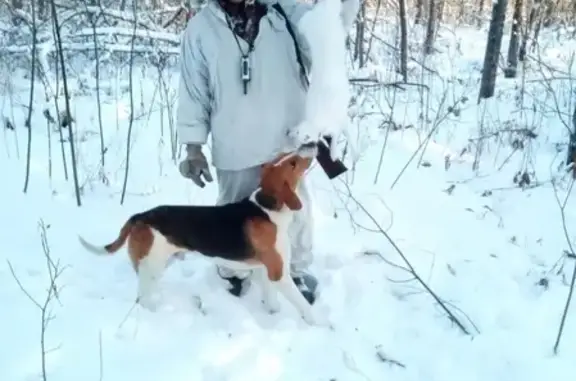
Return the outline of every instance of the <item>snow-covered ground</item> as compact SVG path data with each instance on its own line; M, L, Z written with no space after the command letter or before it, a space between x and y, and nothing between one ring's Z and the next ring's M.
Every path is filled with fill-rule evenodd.
M215 200L216 187L213 183L201 190L179 175L171 154L168 103L173 102L177 76L168 77L168 92L157 91L156 69L134 71L134 119L126 200L120 206L130 109L127 67L113 79L104 78L101 89L104 142L107 148L105 165L106 185L99 180L99 126L93 79L87 74L70 81L82 206L76 207L67 128L64 132L68 181L64 177L59 132L43 118L44 87L38 82L32 124L30 175L27 194L23 193L26 163L27 131L25 127L30 82L19 71L3 71L0 103L2 115L14 121L16 130L4 129L0 156L2 228L0 232L0 380L25 381L42 379L41 339L43 335L47 381L91 380L188 381L293 380L496 381L562 380L576 373L576 310L569 313L557 356L553 349L575 262L562 253L570 251L550 177L559 175L557 164L564 159L567 136L559 115L567 120L573 106L568 80L552 80L560 113L551 94L547 92L540 68L533 60L525 78L498 79L496 98L477 106L476 100L486 32L465 28L439 33L437 54L425 64L430 72L411 61L411 82L429 84L429 94L420 86L364 90L355 123L361 156L353 171L331 183L317 167L310 173L316 197L316 258L313 268L323 287L315 308L326 312L334 323L334 331L306 326L286 302L281 312L270 316L262 310L257 287L241 300L228 295L210 263L195 255L172 263L161 280L162 307L154 313L133 306L137 282L124 250L111 257L94 257L78 245L77 233L96 242L110 242L129 214L163 203L209 204ZM554 32L542 37L541 60L566 73L575 45ZM393 239L424 283L443 301L469 334L465 334L405 268L402 258L375 225L375 221ZM485 139L477 171L472 170L476 149L468 140L493 134L496 130L534 128L535 140L499 133L500 141ZM54 266L62 270L56 281L58 293L47 304L44 320L48 323L42 336L42 313ZM512 182L516 171L536 172L530 189L521 190ZM381 52L382 59L370 67L392 83L390 57ZM568 237L574 242L576 213L569 200L565 213ZM434 139L403 169L427 134L434 129ZM513 139L523 140L524 148L511 155ZM560 198L564 197L567 180L557 180ZM424 101L428 115L422 114L420 94L429 95ZM524 79L526 89L522 105L518 97ZM44 247L41 238L42 225L46 231ZM49 251L52 265L48 266L45 251Z

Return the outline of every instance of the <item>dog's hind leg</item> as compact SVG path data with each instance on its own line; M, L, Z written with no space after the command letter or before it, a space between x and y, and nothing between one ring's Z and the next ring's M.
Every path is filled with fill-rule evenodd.
M130 237L129 245L130 255L134 265L138 274L138 291L137 302L147 309L155 310L156 304L153 299L153 294L159 280L160 279L169 259L174 252L174 248L160 233L145 225L135 227Z

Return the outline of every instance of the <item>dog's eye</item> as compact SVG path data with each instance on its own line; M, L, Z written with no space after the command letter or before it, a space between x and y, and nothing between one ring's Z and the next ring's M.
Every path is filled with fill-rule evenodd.
M292 168L296 168L296 162L295 161L291 161L291 163L290 163Z

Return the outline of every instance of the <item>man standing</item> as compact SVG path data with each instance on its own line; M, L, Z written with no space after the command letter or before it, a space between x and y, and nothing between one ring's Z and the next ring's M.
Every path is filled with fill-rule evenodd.
M213 180L203 149L211 132L212 162L215 168L219 191L217 205L238 201L248 196L259 186L260 166L273 158L290 144L288 134L304 117L307 82L305 71L311 66L305 39L298 33L296 25L301 17L313 4L289 0L281 0L276 4L263 2L275 0L208 0L208 4L189 20L182 40L180 62L181 71L177 117L177 130L180 142L186 146L187 155L179 168L182 175L201 187ZM304 297L312 304L315 300L317 279L307 271L313 259L312 246L312 226L309 189L304 178L298 190L304 206L296 215L291 227L292 251L291 275ZM218 268L219 275L230 283L229 292L236 296L243 295L247 289L249 273ZM344 27L349 31L358 12L359 0L344 0L341 16Z

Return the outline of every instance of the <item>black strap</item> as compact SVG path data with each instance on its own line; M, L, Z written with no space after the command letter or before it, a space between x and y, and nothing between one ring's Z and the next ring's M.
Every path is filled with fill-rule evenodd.
M272 7L282 15L285 20L287 30L291 36L293 40L295 48L296 58L298 63L300 67L300 73L304 82L307 87L309 86L309 81L305 66L303 62L301 53L296 37L295 33L289 20L285 12L279 3L275 3Z

